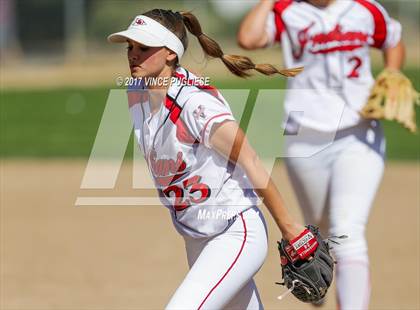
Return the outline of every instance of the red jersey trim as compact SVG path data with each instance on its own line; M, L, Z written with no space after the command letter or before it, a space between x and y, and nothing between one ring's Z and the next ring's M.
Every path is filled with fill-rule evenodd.
M167 96L165 102L165 106L169 111L169 116L170 120L174 123L177 128L176 135L177 139L182 143L191 144L199 143L198 139L195 138L188 128L184 121L180 117L182 109L176 102L176 101Z
M285 29L286 27L284 23L282 18L282 14L288 6L289 7L293 2L293 0L280 0L275 3L273 9L275 17L276 33L275 37L275 41L279 42L281 38L281 34Z
M178 120L180 116L182 109L173 99L167 96L165 101L165 105L167 109L168 109L170 114L170 118L173 123L176 123Z
M375 28L373 36L373 40L374 40L373 46L377 48L381 48L383 45L385 41L387 36L387 32L386 21L384 16L380 9L373 3L366 0L357 0L355 1L364 7L372 14L374 21Z
M202 309L202 307L211 294L224 279L230 271L234 266L238 260L242 252L246 242L247 238L247 229L245 221L241 212L240 215L243 224L244 232L244 236L242 244L240 249L236 257L233 262L225 273L216 284L210 291L203 300L198 308L198 310Z

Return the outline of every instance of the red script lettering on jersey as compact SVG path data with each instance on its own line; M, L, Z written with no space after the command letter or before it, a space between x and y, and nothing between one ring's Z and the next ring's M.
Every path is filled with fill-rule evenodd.
M313 54L325 54L340 51L351 51L363 47L369 39L369 35L358 31L353 31L343 32L341 24L337 24L334 29L326 33L319 33L309 36L308 32L315 23L312 23L298 32L298 43L300 47L298 51L293 51L293 56L297 59L301 57L305 48L308 43L312 43L308 51Z
M182 177L188 173L185 170L187 166L186 162L183 159L183 153L178 151L176 160L172 159L157 159L157 155L155 149L150 152L149 158L150 166L155 179L158 184L162 186L167 186L175 182Z

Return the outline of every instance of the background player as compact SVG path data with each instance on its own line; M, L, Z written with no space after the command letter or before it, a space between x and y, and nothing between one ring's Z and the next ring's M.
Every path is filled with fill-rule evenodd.
M369 263L365 229L372 203L381 180L384 168L385 141L380 123L360 118L359 111L365 104L374 80L371 73L369 47L382 49L386 68L400 70L404 57L404 50L401 40L401 25L390 17L376 1L364 0L347 1L321 0L295 1L289 0L274 1L263 0L250 11L241 24L238 36L239 45L247 49L263 48L281 41L286 66L305 66L303 73L287 83L289 89L313 89L302 93L290 92L286 97L285 104L286 116L295 102L307 102L308 107L302 115L290 115L291 122L286 123L286 132L295 133L303 129L310 129L316 134L334 132L338 129L335 139L331 146L309 158L287 158L286 162L291 182L307 222L318 223L328 214L330 234L345 234L350 236L335 252L338 263L337 272L338 303L341 309L368 309L370 294ZM286 135L287 155L310 153L319 150L319 141L312 139L293 143ZM333 116L344 106L340 121Z
M225 307L239 309L261 309L262 305L253 278L263 263L267 252L267 233L263 217L255 206L258 202L253 187L263 199L286 240L290 240L304 231L304 227L294 221L286 209L280 195L256 154L235 122L228 104L216 89L208 88L211 92L205 92L202 85L186 85L185 81L194 80L196 76L178 64L187 46L186 28L197 37L205 53L210 56L220 58L231 72L244 77L251 68L266 74L282 73L270 65L255 65L246 57L224 54L217 43L203 33L197 18L193 14L154 9L136 17L127 30L108 36L111 42L128 43L128 59L132 76L137 78L148 77L175 77L180 83L151 86L143 85L150 92L131 96L130 109L134 122L134 128L138 143L147 161L163 204L169 208L176 228L185 240L190 271L167 305L167 309L219 309ZM231 215L217 217L219 210ZM200 218L203 210L209 217Z

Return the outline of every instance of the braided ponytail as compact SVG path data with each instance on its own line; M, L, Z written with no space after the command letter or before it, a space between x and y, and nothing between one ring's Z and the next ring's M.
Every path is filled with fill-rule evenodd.
M254 64L252 60L249 57L237 55L224 54L219 44L214 40L202 32L201 26L196 16L189 12L180 12L184 24L190 33L197 37L199 43L206 55L215 58L220 58L226 67L235 75L241 77L246 77L250 76L249 70L255 70L265 75L281 74L282 76L292 77L300 73L303 69L303 67L279 70L271 64Z
M203 32L197 17L190 12L174 12L170 10L158 9L154 9L143 14L157 21L173 32L181 41L186 51L188 44L188 38L186 29L197 38L205 54L213 58L219 58L229 70L231 72L235 75L241 77L247 77L251 75L248 71L255 70L265 75L281 74L282 76L292 77L303 71L303 67L279 70L271 64L254 64L252 60L249 57L237 55L224 54L219 44L214 40L205 34Z

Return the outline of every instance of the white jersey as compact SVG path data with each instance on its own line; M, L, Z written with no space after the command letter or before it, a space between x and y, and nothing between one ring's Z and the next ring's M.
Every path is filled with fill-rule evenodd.
M332 131L337 130L337 115L342 114L339 124L339 129L353 126L359 124L361 120L358 112L365 104L374 80L372 76L369 52L370 47L384 49L395 46L401 39L401 27L398 22L390 18L384 9L377 2L369 0L337 0L324 9L317 8L305 1L281 0L276 2L273 10L268 17L266 29L271 43L281 42L283 50L285 66L290 67L304 66L304 71L296 77L288 80L288 89L307 89L312 91L298 92L288 92L285 101L286 117L293 109L294 104L303 102L308 105L304 113L289 114L298 124L320 131Z
M131 103L130 109L134 123L134 130L137 141L146 160L160 197L161 203L170 209L175 226L181 234L196 237L210 236L221 232L228 228L237 214L257 204L258 199L251 185L244 172L240 167L236 168L214 150L210 148L209 137L213 125L228 120L234 120L230 107L218 91L212 87L208 87L180 84L176 83L171 85L168 90L165 101L161 106L159 111L152 115L148 101ZM178 67L175 74L178 79L195 80L196 76L183 68Z

